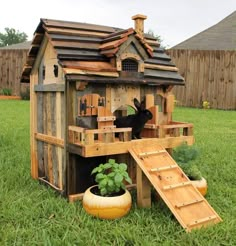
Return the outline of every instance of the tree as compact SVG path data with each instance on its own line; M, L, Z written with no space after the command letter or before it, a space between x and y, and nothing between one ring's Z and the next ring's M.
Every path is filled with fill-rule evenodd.
M27 37L26 33L17 31L13 28L5 28L5 34L0 32L0 47L6 46L23 42L27 41L28 35Z
M148 30L148 34L152 36L157 39L157 40L160 44L161 49L162 48L166 48L167 47L163 45L163 40L160 35L155 34L152 30Z

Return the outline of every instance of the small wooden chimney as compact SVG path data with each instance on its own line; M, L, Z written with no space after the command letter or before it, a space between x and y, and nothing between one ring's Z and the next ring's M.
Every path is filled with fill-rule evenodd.
M147 17L147 16L139 14L136 15L131 18L135 21L135 30L139 35L143 36L144 30L144 21Z

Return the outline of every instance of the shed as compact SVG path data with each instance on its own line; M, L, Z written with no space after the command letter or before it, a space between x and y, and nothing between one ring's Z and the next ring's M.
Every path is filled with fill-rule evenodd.
M10 90L12 95L16 96L20 96L26 93L27 92L28 84L26 83L20 83L22 70L26 61L27 54L31 44L31 40L26 42L20 43L2 47L0 47L0 92L1 90L2 89L6 89Z
M184 86L184 80L171 60L154 37L144 33L144 15L137 15L132 17L136 28L123 29L106 26L49 19L41 19L35 33L21 79L22 82L30 82L31 92L31 170L32 177L46 183L71 200L81 199L84 191L94 182L90 175L90 170L108 158L114 157L129 164L129 173L136 188L136 177L137 166L128 153L131 146L150 146L161 145L168 150L179 145L184 141L190 144L194 142L193 135L193 124L172 121L172 114L174 106L174 96L172 92L173 86ZM152 112L153 118L147 122L142 132L142 139L131 139L131 127L117 128L114 124L114 120L122 115L127 115L133 104L133 98L146 101L146 108Z

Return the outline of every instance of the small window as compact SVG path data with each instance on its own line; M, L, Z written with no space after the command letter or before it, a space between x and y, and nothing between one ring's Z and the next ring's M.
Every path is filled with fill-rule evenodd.
M132 59L126 59L122 61L122 71L124 71L137 72L138 70L138 62Z

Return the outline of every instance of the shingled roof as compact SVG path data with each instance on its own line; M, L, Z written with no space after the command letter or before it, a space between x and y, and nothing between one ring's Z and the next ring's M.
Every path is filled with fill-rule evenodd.
M31 41L27 41L25 42L19 43L6 46L0 47L1 50L28 50L31 46Z
M203 31L173 47L170 49L179 49L202 50L236 50L236 11L234 11L234 12L225 18L215 25Z
M178 70L171 61L171 59L160 46L158 42L153 36L146 34L143 36L136 32L133 28L123 29L106 26L57 20L41 19L39 24L34 34L34 37L28 55L27 61L22 74L21 82L29 82L30 74L45 35L56 51L59 64L63 67L63 70L67 78L108 83L117 82L129 82L153 84L184 84L184 79L178 74ZM142 58L144 59L144 71L139 76L129 77L124 79L120 77L120 72L112 60L119 52L122 46L126 41L135 43L140 48L139 52L144 54Z

